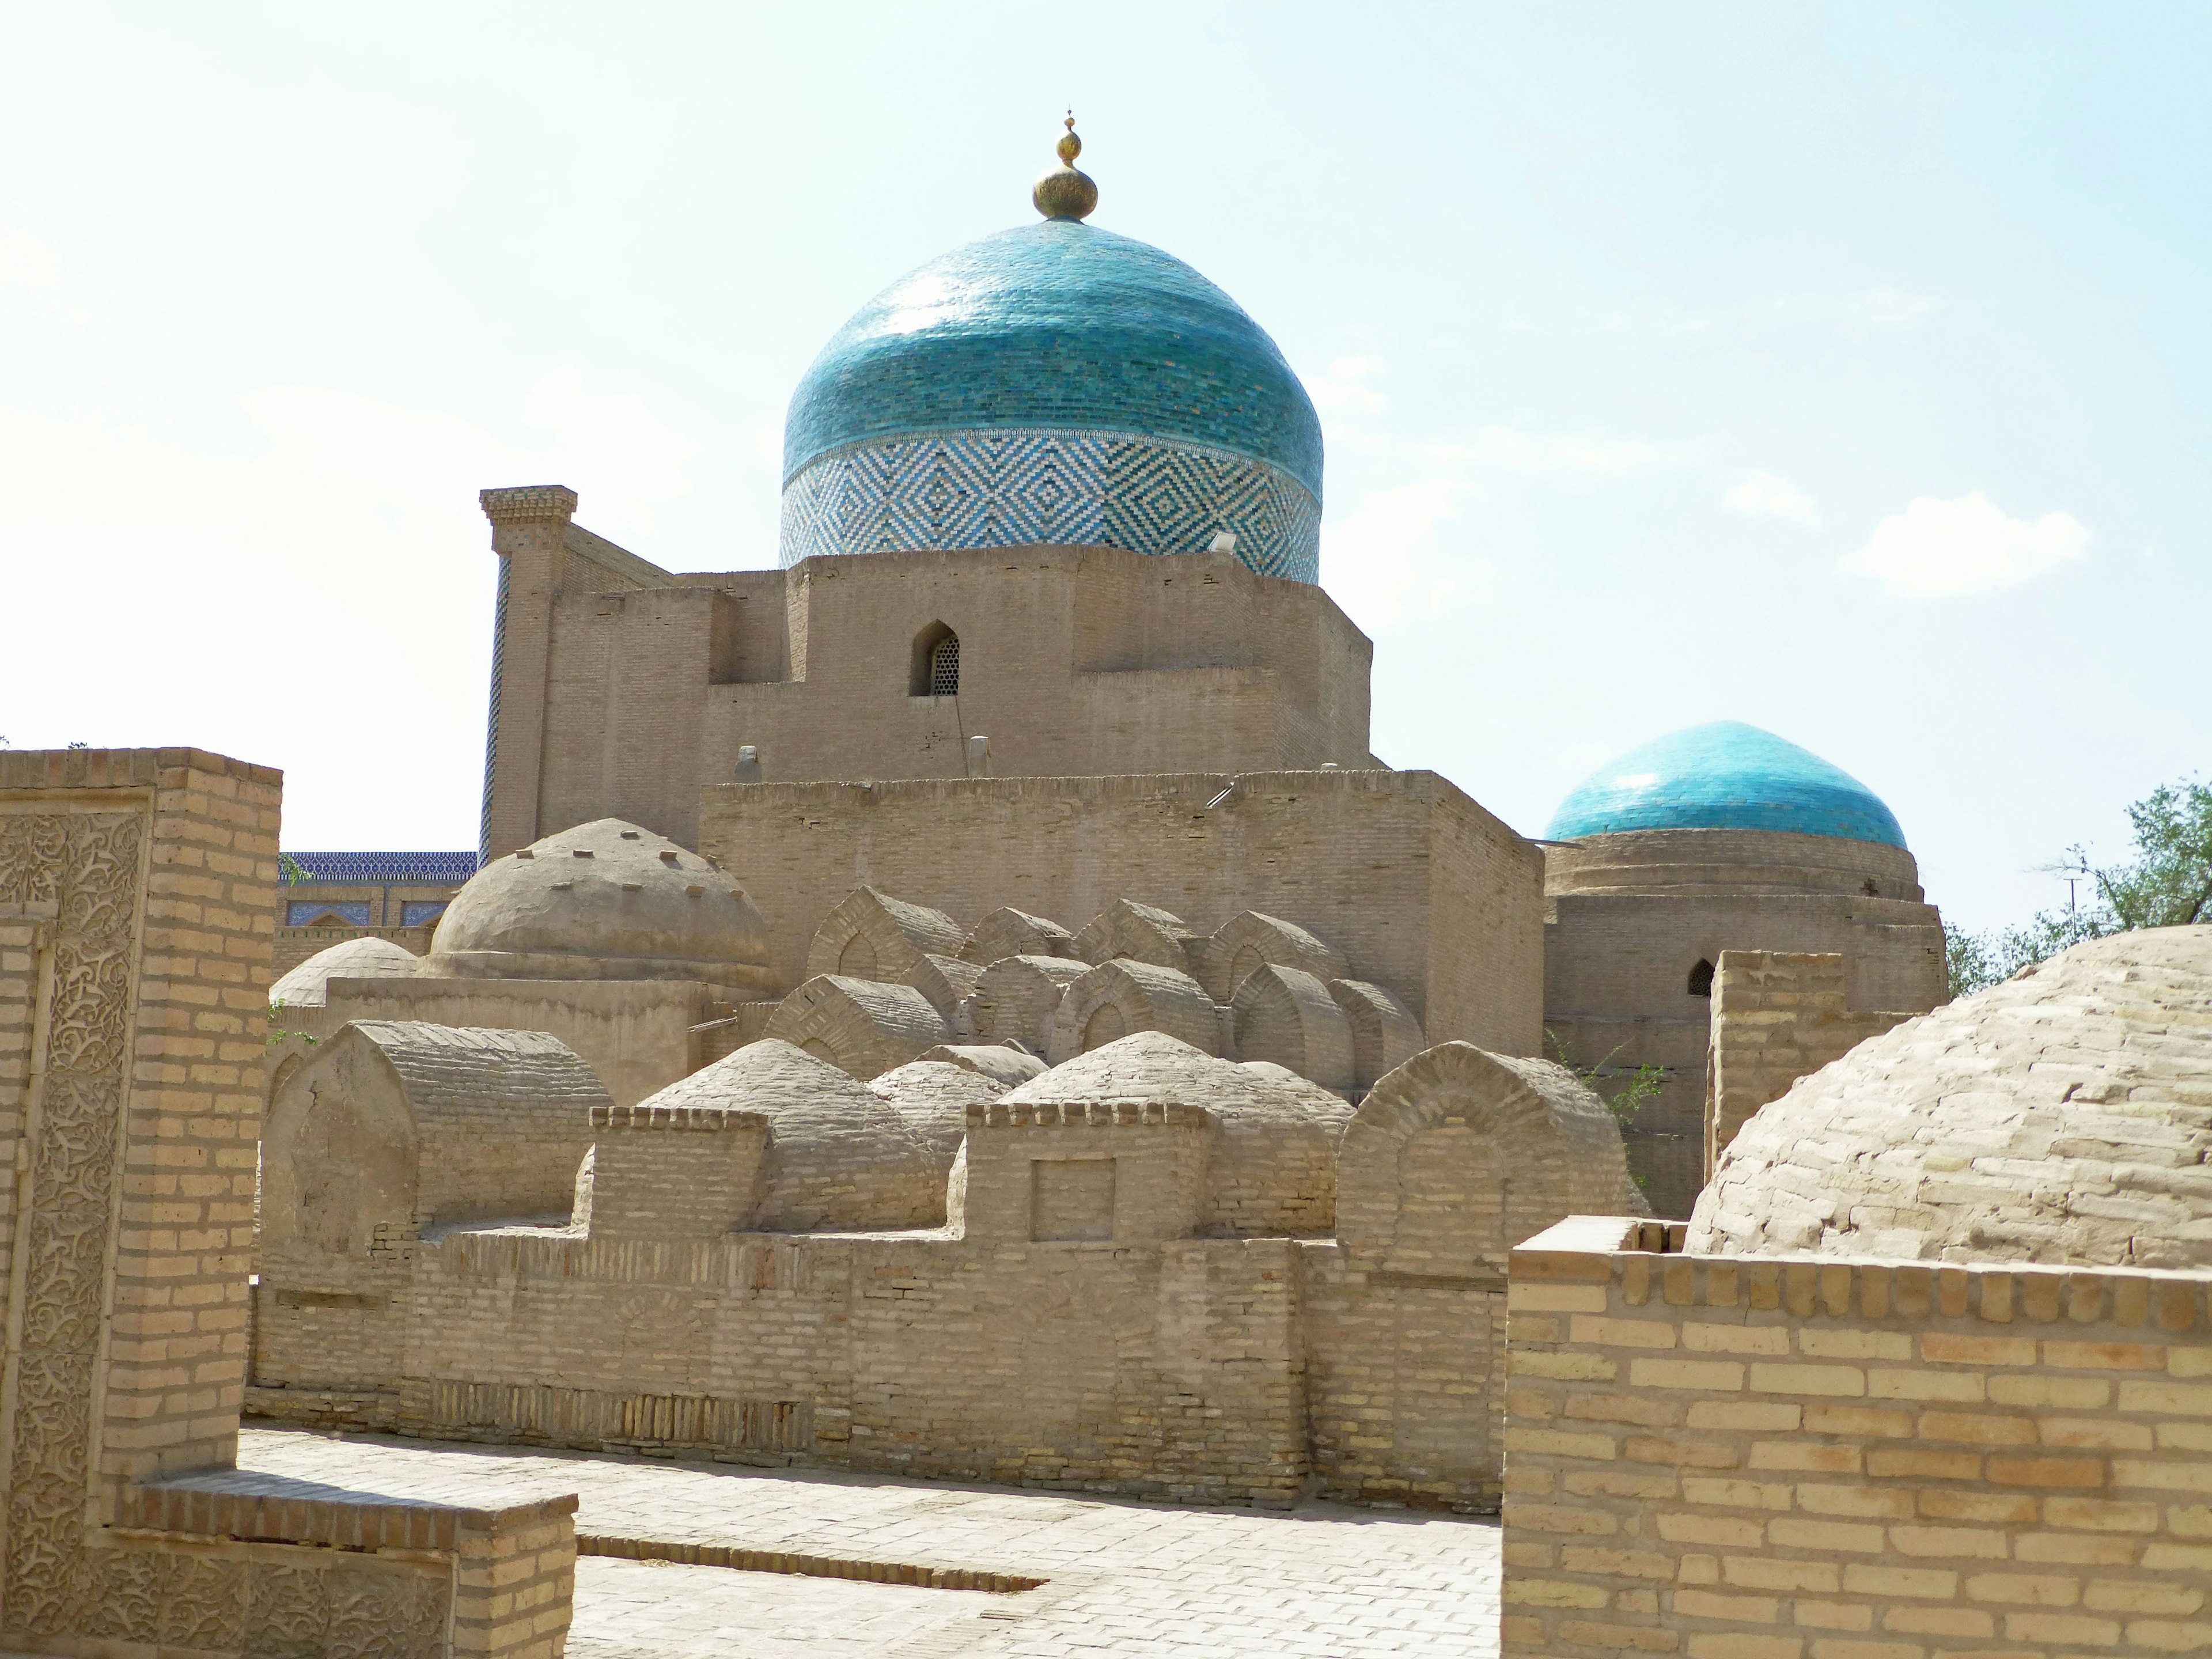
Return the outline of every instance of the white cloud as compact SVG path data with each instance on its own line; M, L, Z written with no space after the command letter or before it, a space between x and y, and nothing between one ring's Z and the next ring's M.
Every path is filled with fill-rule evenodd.
M1997 592L2023 584L2086 555L2093 537L2087 528L2069 514L2054 511L2032 521L2008 516L1978 490L1949 501L1925 496L1914 499L1904 512L1883 518L1865 545L1841 561L1844 570L1873 578L1893 593L1911 597L1947 597Z
M564 366L541 377L526 397L522 410L525 424L551 435L544 464L561 472L609 481L595 510L608 522L627 520L653 528L649 504L688 494L687 465L702 453L704 445L652 414L641 397L630 392L595 393L587 390L577 368Z
M1644 479L1694 469L1711 460L1715 447L1711 440L1656 440L1593 429L1578 432L1546 429L1513 424L1481 427L1468 441L1423 447L1424 456L1480 470L1510 473L1557 483L1589 483Z
M51 248L38 238L26 232L0 226L0 286L30 288L50 288L56 281L56 263Z
M584 495L581 520L652 557L651 506L684 489L684 459L699 447L629 395L592 393L576 375L556 371L532 390L522 443L461 416L320 388L268 387L239 399L246 419L185 436L96 418L66 419L0 404L0 546L25 555L9 562L8 615L26 620L0 654L0 729L18 747L191 742L288 770L286 844L469 845L482 753L482 702L495 566L476 495L482 485L564 482Z
M1436 608L1459 595L1464 576L1480 571L1480 562L1459 563L1437 549L1437 525L1453 517L1474 486L1463 479L1437 476L1407 485L1368 492L1346 516L1322 530L1322 568L1326 588L1351 617L1370 632L1389 627L1414 612Z
M1889 285L1879 285L1872 289L1844 294L1797 295L1773 301L1763 320L1780 325L1837 324L1880 329L1901 329L1915 326L1942 311L1945 302L1939 297Z
M1325 375L1309 383L1309 392L1318 409L1341 414L1374 416L1382 413L1389 401L1383 393L1370 383L1386 375L1389 365L1382 359L1370 356L1350 356L1332 361Z
M1814 500L1790 480L1769 472L1751 472L1724 491L1722 502L1728 510L1749 518L1775 520L1816 528L1820 520Z
M1942 309L1942 301L1934 296L1884 286L1866 292L1856 299L1856 313L1872 325L1886 327L1911 327Z

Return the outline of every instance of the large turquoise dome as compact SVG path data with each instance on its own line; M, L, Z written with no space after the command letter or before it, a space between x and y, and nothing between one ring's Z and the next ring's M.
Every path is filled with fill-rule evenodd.
M1748 724L1724 720L1676 732L1634 749L1589 777L1565 799L1547 828L1546 838L1560 841L1639 830L1717 829L1782 831L1906 846L1900 827L1887 806L1862 783L1810 751Z
M1237 556L1261 573L1316 580L1323 442L1314 406L1273 341L1231 297L1188 266L1148 244L1059 217L984 238L924 264L877 295L833 337L798 386L787 416L781 556L786 566L817 554L1048 543L1105 544L1157 554L1203 552L1224 530L1235 534Z

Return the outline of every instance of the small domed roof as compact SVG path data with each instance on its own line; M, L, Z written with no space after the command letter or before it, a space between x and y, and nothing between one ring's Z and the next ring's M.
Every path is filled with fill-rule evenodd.
M761 1192L748 1227L759 1231L908 1229L943 1224L947 1149L941 1157L895 1105L836 1066L781 1040L765 1039L744 1046L648 1097L638 1109L672 1108L752 1112L769 1121L769 1143Z
M1636 748L1592 775L1565 797L1545 831L1546 840L1564 841L1632 831L1712 829L1785 832L1906 846L1901 828L1887 805L1862 783L1814 753L1762 729L1737 721L1720 721L1678 731Z
M770 994L765 921L748 896L710 861L659 835L609 817L561 831L482 868L442 914L422 972L432 975L510 978L696 980L747 992Z
M911 1132L929 1146L947 1170L964 1136L968 1106L994 1103L1005 1096L1007 1085L987 1074L948 1060L924 1059L885 1071L865 1085L900 1115Z
M1199 1230L1204 1236L1325 1236L1334 1220L1335 1149L1354 1115L1346 1101L1285 1068L1265 1062L1238 1064L1218 1058L1166 1032L1146 1030L1115 1040L1048 1070L1006 1097L1007 1104L1195 1107L1206 1112L1212 1126Z
M2131 932L2078 945L1996 988L1915 1018L1861 1044L1756 1113L1731 1142L1695 1207L1687 1243L1691 1251L1768 1255L1812 1252L1943 1261L2005 1261L2202 1269L2212 1262L2212 926Z
M374 936L362 936L337 943L304 959L279 978L270 988L270 1004L295 1009L326 1006L326 984L331 978L413 977L422 961L393 941Z
M787 483L816 459L844 447L892 436L994 428L1073 428L1184 441L1271 463L1321 497L1323 439L1311 400L1272 339L1231 298L1190 267L1152 246L1070 219L1049 219L986 237L931 260L878 293L832 337L796 388L787 418L784 471Z

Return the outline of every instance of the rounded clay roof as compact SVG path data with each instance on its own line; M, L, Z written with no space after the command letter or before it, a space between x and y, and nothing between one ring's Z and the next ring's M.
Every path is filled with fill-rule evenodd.
M338 942L306 958L281 976L270 989L270 1005L297 1008L326 1006L326 983L331 977L412 977L422 965L422 960L393 941L374 936L363 936Z
M833 337L798 386L787 416L784 466L786 483L817 459L845 447L892 438L998 428L1075 428L1180 441L1270 462L1321 498L1323 440L1313 404L1273 341L1231 298L1192 268L1150 245L1069 219L1053 219L989 235L933 259L878 293Z
M899 1109L838 1067L781 1040L765 1039L744 1046L650 1097L640 1108L684 1108L745 1111L767 1118L770 1130L763 1191L750 1224L752 1231L769 1231L902 1229L941 1224L949 1150L940 1155Z
M1695 1208L1687 1244L1692 1251L1769 1255L1811 1252L1948 1261L2009 1261L2200 1269L2212 1266L2212 926L2129 933L2079 945L1990 990L1916 1018L1864 1042L1754 1114L1728 1148Z
M1720 721L1679 731L1637 747L1593 774L1565 797L1545 831L1546 839L1559 841L1641 830L1716 829L1780 831L1906 846L1901 829L1887 806L1862 783L1820 757L1768 732L1737 721Z
M441 917L424 971L429 975L525 978L689 979L766 993L768 951L765 921L748 896L710 861L668 839L618 819L606 818L561 831L483 867L457 895Z
M1280 1066L1262 1062L1237 1064L1217 1058L1166 1032L1146 1030L1115 1040L1052 1067L1005 1097L1011 1104L1180 1104L1203 1108L1224 1120L1241 1118L1317 1124L1334 1134L1350 1121L1353 1109L1341 1097Z

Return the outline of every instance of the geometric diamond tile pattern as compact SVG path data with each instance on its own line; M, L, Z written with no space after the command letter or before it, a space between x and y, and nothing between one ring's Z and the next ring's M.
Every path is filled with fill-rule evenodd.
M1203 553L1221 530L1235 533L1239 560L1258 573L1313 583L1317 580L1319 507L1310 493L1279 467L1230 452L1091 430L1018 428L972 429L878 441L822 455L791 480L782 496L778 560L785 568L816 555L1046 544L1105 544L1158 555Z

